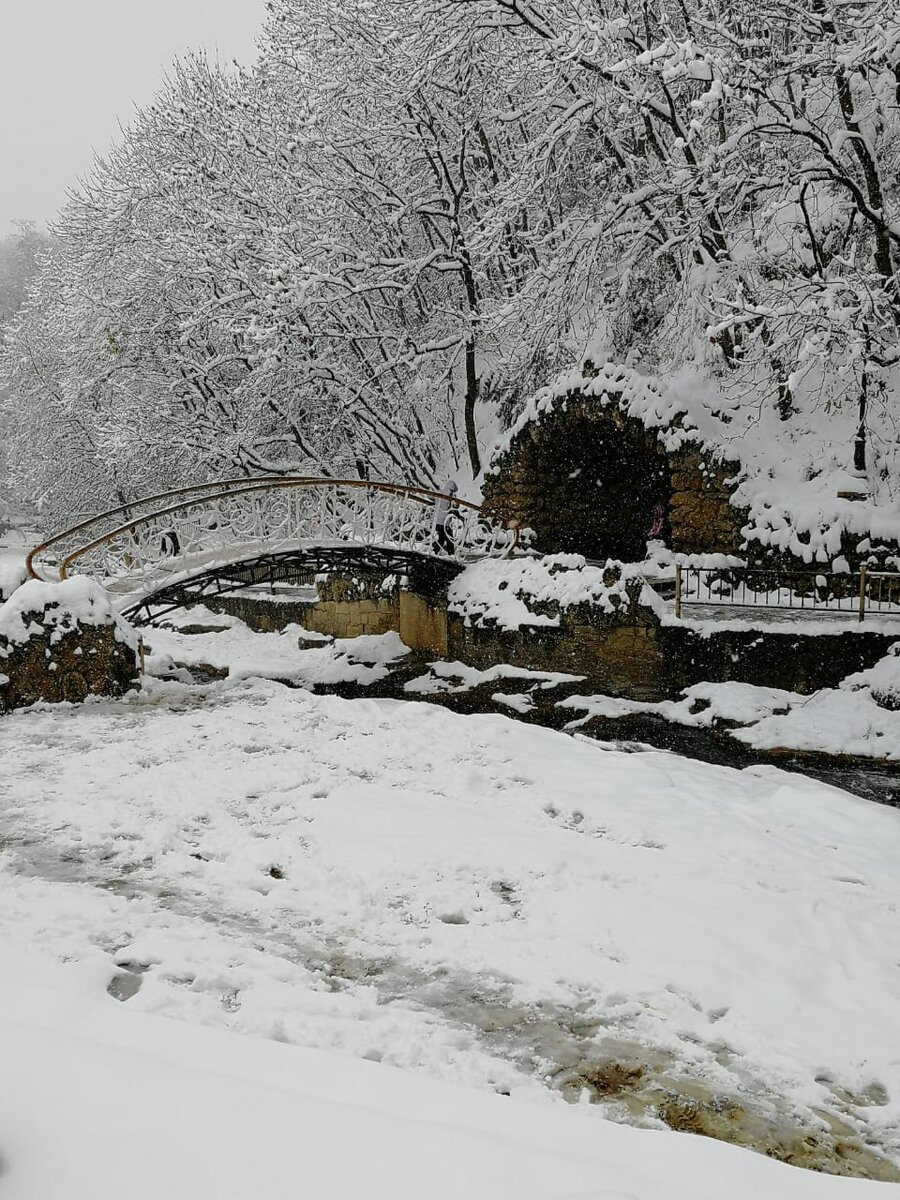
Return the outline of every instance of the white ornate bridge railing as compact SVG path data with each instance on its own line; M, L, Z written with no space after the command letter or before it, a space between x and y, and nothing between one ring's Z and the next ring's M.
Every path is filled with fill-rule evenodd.
M467 561L485 557L504 557L516 549L517 531L503 528L487 519L476 504L453 498L445 524L454 553L438 551L434 530L435 504L448 498L428 489L387 483L295 477L232 480L161 493L103 513L58 534L34 549L26 561L32 576L56 581L74 573L89 575L113 591L128 595L145 594L201 570L261 553L335 545L375 547Z

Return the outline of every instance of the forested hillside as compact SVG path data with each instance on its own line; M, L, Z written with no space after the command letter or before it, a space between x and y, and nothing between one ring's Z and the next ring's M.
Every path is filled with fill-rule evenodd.
M432 486L448 471L477 478L500 429L515 419L534 392L590 358L674 388L665 418L756 449L753 468L765 474L793 458L798 481L850 468L880 506L897 507L897 337L900 320L900 16L891 0L762 0L753 6L702 0L271 0L254 70L222 70L199 58L177 64L164 90L74 193L56 228L58 247L38 277L30 302L9 328L3 360L11 468L20 490L59 518L192 479L252 472L403 479Z

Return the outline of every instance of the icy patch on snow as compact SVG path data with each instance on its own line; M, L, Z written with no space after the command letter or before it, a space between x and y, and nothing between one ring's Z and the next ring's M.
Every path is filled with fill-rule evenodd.
M584 1088L602 1111L630 1120L712 1121L716 1104L758 1111L795 1138L818 1137L828 1162L829 1117L847 1123L849 1138L899 1154L900 1072L884 1033L900 1023L900 993L893 953L900 815L779 771L734 772L657 753L628 755L498 717L463 718L424 704L336 700L255 680L193 688L151 680L139 696L77 709L13 714L0 724L7 802L0 813L0 943L41 945L48 953L105 968L95 987L101 995L117 973L141 971L141 986L122 1008L340 1052L531 1099ZM638 1105L629 1109L627 1044L643 1064ZM838 1096L859 1097L877 1084L882 1101L868 1106Z
M244 1200L253 1197L325 1196L338 1200L615 1200L752 1200L773 1195L783 1200L865 1200L874 1190L865 1181L824 1179L706 1139L635 1130L599 1121L588 1108L538 1105L413 1076L373 1062L356 1062L335 1054L178 1024L96 995L96 966L58 966L6 946L0 960L0 1044L5 1086L0 1091L0 1169L5 1200L98 1200L119 1196L134 1200Z

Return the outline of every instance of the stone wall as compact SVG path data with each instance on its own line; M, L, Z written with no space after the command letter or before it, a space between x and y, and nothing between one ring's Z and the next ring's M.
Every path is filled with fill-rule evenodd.
M467 622L429 584L426 595L396 582L386 595L383 579L334 576L318 579L319 603L286 603L276 597L225 596L209 604L239 617L256 629L273 630L293 623L320 633L340 637L396 631L407 646L425 656L460 662L484 671L502 663L530 670L584 676L583 689L644 701L678 697L683 689L701 681L740 681L802 693L837 685L846 675L870 667L887 653L892 637L859 631L812 635L722 630L704 634L687 626L661 625L654 612L640 603L640 580L625 580L626 601L614 609L584 602L567 607L526 600L537 622L506 631L490 619ZM540 622L547 615L559 620L557 626Z
M618 619L598 625L580 620L575 613L564 620L560 628L537 626L510 631L466 625L460 617L450 613L448 621L448 658L484 670L501 663L532 670L584 676L589 685L598 691L643 700L654 700L667 693L665 685L665 666L657 630L648 611L644 620Z
M697 683L739 681L808 695L820 689L837 687L846 676L870 668L887 654L897 637L860 630L814 634L719 630L704 636L687 627L667 626L658 631L664 664L665 694L674 697L684 689Z
M280 632L291 624L305 627L309 616L310 603L286 600L276 596L240 594L227 594L205 597L203 603L211 611L236 617L252 629L263 633Z
M292 622L324 634L350 638L362 633L397 631L407 647L422 654L486 670L500 663L531 670L584 676L584 689L640 700L675 698L685 688L702 681L740 681L807 694L823 687L835 687L847 674L869 668L885 655L895 637L859 631L812 635L723 630L704 635L686 626L661 626L652 611L641 606L635 599L619 613L600 612L582 604L561 612L559 626L538 624L505 631L491 624L467 624L459 614L448 613L447 602L400 589L394 601L363 599L327 600L319 605L290 606L270 599L221 598L216 605L262 630L280 629Z
M4 657L0 656L0 712L30 705L39 701L54 703L64 701L80 703L90 696L122 696L138 683L139 670L134 652L116 639L112 627L89 627L68 632L51 646L48 639L37 635L24 645L17 645Z
M77 578L60 584L26 583L0 609L0 713L42 701L79 703L91 696L121 696L139 682L138 637L112 610L107 596L98 585Z
M442 658L449 657L448 619L446 602L425 597L403 589L399 596L399 606L397 630L403 642L412 650Z
M399 586L392 580L386 591L383 578L368 576L346 576L331 574L317 578L316 582L318 602L308 606L303 626L309 630L342 638L382 634L397 630L399 622Z
M537 626L511 631L466 626L460 617L449 614L447 657L484 670L500 662L528 669L585 676L590 690L640 700L658 700L678 697L683 689L700 682L738 681L805 694L838 686L847 675L870 668L884 656L897 637L860 631L813 635L724 630L702 635L686 627L660 626L650 610L640 609L613 619L589 622L575 609L565 616L559 629Z
M304 627L313 632L326 633L338 638L351 638L367 635L379 635L398 629L397 602L388 598L378 601L372 600L322 602L309 608Z
M396 631L407 646L423 655L458 661L485 670L501 662L530 669L587 676L596 689L641 699L655 699L664 689L664 669L656 618L638 603L639 585L630 585L628 605L612 613L583 603L561 611L559 627L538 624L506 632L490 625L467 625L462 617L448 612L448 600L425 580L425 594L397 583L386 596L383 579L332 575L317 579L318 603L292 603L276 596L238 594L207 599L208 607L238 617L253 628L269 632L295 624L309 630L341 638Z
M668 508L671 548L677 552L691 554L720 553L737 554L742 546L741 528L744 523L743 514L729 502L734 487L728 482L738 468L733 464L711 464L696 447L686 447L669 456L671 491Z
M319 575L315 581L317 601L292 600L284 596L241 592L208 598L205 602L210 609L237 617L252 628L262 632L276 632L293 623L311 631L341 638L383 634L399 628L399 582L392 578L387 584L382 574L367 575L361 573L350 576L333 573Z

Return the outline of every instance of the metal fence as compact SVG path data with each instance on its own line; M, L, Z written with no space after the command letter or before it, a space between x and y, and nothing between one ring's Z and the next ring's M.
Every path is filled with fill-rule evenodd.
M870 569L864 565L855 573L792 571L776 568L754 568L740 567L708 568L675 564L675 615L680 618L687 606L753 609L759 611L804 611L812 615L855 615L860 623L870 616L900 616L900 573Z

